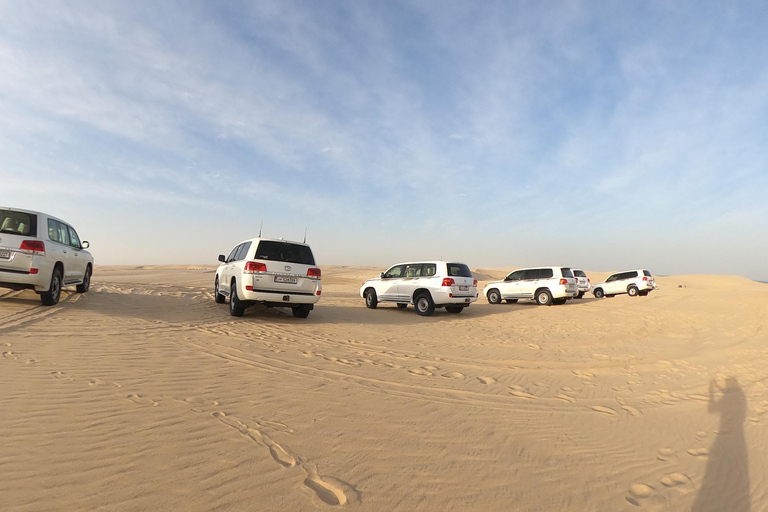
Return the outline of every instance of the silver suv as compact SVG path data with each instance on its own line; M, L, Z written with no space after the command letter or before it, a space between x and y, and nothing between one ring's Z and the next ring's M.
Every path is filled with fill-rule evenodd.
M321 293L321 270L317 267L310 247L306 244L278 239L254 238L240 243L230 252L229 256L219 255L220 264L216 272L214 294L216 303L223 303L229 297L229 311L232 316L241 317L248 305L259 303L271 307L290 307L294 316L300 318L307 318L315 303L319 301Z
M0 207L0 287L17 290L32 289L41 296L42 305L51 305L58 304L62 287L74 285L80 294L88 291L93 270L93 256L86 250L90 244L86 241L81 242L77 233L72 226L61 220L44 213L13 208Z
M505 300L509 303L514 303L521 299L535 300L539 305L565 304L566 301L579 295L577 282L570 268L566 267L539 267L516 270L507 275L503 281L496 281L488 283L482 291L490 304L498 304Z

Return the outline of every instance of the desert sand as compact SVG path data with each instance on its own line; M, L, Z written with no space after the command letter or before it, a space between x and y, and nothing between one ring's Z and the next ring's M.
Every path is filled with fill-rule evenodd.
M530 303L490 305L482 298L459 316L439 310L429 319L387 304L368 311L357 292L362 281L382 268L323 267L323 298L307 320L294 319L286 309L249 308L243 318L234 318L212 298L214 267L173 267L96 267L91 290L82 296L68 289L57 307L45 308L33 292L0 291L0 505L2 511L226 511L293 510L662 511L758 512L768 510L768 285L730 276L677 276L656 278L660 289L647 297L573 300L562 306L540 307ZM479 279L503 277L504 269L476 269ZM588 271L593 284L607 275Z

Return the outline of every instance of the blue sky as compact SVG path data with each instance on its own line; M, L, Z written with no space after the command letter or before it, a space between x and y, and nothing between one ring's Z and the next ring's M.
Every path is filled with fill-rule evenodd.
M239 241L256 235L263 220L265 236L302 240L305 227L319 264L385 265L403 260L440 257L466 261L471 267L558 264L604 271L644 267L658 274L721 273L768 279L768 100L768 5L763 2L627 2L265 1L251 2L2 2L0 11L0 204L47 211L73 223L101 264L213 263Z

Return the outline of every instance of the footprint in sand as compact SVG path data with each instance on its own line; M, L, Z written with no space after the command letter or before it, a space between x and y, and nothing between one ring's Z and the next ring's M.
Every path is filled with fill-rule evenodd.
M496 379L492 377L489 377L481 376L476 379L481 383L487 385L496 383Z
M693 448L687 450L687 453L692 456L697 457L707 457L709 454L709 449L707 448Z
M319 476L315 467L310 464L303 464L302 468L306 472L307 476L304 481L304 485L313 490L322 501L329 505L336 506L345 505L348 501L347 495L344 493L343 486L335 483L329 478L324 479Z
M512 395L519 398L528 399L533 399L537 398L536 396L526 391L524 391L516 389L512 389L508 392Z
M662 448L658 450L657 458L662 461L673 461L673 462L677 460L675 453L672 449L668 448Z
M533 343L529 343L528 342L527 347L533 350L541 350L541 347L537 344Z
M575 403L576 401L576 399L567 395L561 394L555 395L556 396L554 397L565 401L571 403Z
M592 410L608 415L613 416L617 415L617 413L614 409L607 407L597 405L599 406L594 406L593 405Z
M460 379L466 377L460 372L449 372L444 374L443 373L443 377L449 378Z
M247 425L232 417L223 412L218 411L211 414L213 417L218 419L226 425L236 430L254 441L267 447L273 459L284 467L293 467L297 463L296 459L281 446L266 435L257 429L251 428Z
M639 410L633 407L624 405L622 408L624 410L630 415L633 416L641 416L642 414Z
M159 405L159 402L153 400L142 396L137 394L129 394L126 398L140 405L145 406L155 406Z
M31 359L26 360L26 364L32 364L37 363L37 359L33 358L29 358Z
M432 376L433 374L429 371L422 368L419 368L415 369L407 370L412 374L422 376Z
M639 500L648 498L652 496L654 492L653 488L645 484L635 484L630 487L629 492L630 496L627 496L626 499L628 502L636 506L640 506Z
M686 487L692 487L692 483L689 477L682 473L676 473L672 473L661 478L660 481L664 486L668 488L675 487L679 488Z

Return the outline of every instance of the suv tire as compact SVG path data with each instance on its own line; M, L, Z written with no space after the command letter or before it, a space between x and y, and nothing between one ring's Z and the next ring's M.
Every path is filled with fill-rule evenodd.
M637 287L633 285L630 285L627 290L628 295L632 297L633 297L637 296L639 291Z
M221 304L225 302L225 297L219 291L219 280L217 275L215 282L215 291L214 289L215 301L216 303Z
M365 291L365 299L366 307L370 309L376 309L378 302L377 296L375 290L370 288Z
M296 307L292 307L292 313L294 317L301 318L307 318L309 315L310 311L311 310L307 308L302 306L294 306Z
M604 292L602 288L596 288L593 293L595 298L597 298L599 299L604 297L605 296Z
M230 296L229 311L231 316L242 317L244 313L245 308L243 304L239 299L237 295L236 282L234 279L231 286Z
M79 293L84 293L89 290L92 272L91 266L89 264L86 269L82 283L76 286L76 291Z
M465 309L463 306L446 306L445 308L447 312L452 313L456 313L454 314L460 313Z
M553 301L551 293L546 289L541 289L536 291L535 298L537 305L545 305L547 306L552 305Z
M59 301L62 284L62 275L59 267L55 267L52 273L51 282L48 291L41 294L41 301L43 305L50 306L56 305Z
M494 288L494 289L489 290L487 294L487 299L490 304L499 304L502 302L502 298L500 293L499 290Z
M425 291L417 296L414 302L417 313L422 316L431 316L434 312L435 306L430 294Z

